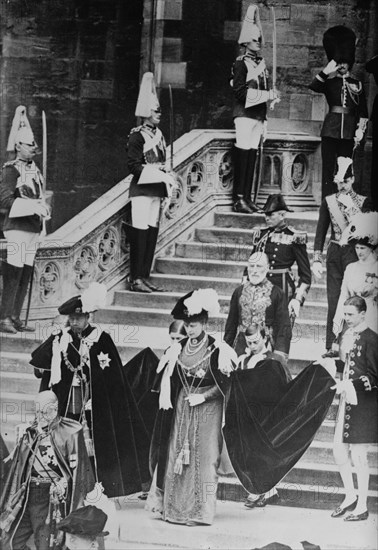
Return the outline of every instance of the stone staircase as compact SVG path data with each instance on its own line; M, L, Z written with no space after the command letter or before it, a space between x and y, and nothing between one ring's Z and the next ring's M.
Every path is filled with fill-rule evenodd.
M161 256L156 259L152 279L170 291L145 295L119 289L115 291L112 304L95 314L94 322L111 333L124 363L147 345L160 355L169 343L167 328L172 320L170 312L179 297L195 288L213 288L219 293L221 308L219 316L210 320L209 332L218 337L222 337L230 298L234 288L238 285L250 251L250 228L264 224L264 217L220 212L214 215L214 225L196 229L191 240L177 242L170 256ZM332 443L337 405L336 399L308 451L279 485L280 505L333 509L342 498L341 480L333 461ZM1 391L2 403L1 432L9 447L13 446L16 424L32 418L32 397L38 390L38 383L28 362L31 350L47 337L51 328L51 322L37 322L35 335L1 335ZM306 302L294 327L289 366L295 376L312 360L324 351L326 300L325 273L320 281L314 281ZM371 446L369 457L371 472L369 490L369 510L378 511L378 455L376 446ZM246 492L234 476L221 477L218 491L220 500L242 500ZM310 257L318 212L292 213L289 217L289 223L300 229L308 231Z

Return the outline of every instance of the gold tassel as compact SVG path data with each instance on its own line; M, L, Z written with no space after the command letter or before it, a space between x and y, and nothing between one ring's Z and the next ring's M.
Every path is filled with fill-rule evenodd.
M185 441L182 452L183 452L183 464L188 465L190 462L190 451L189 442L190 441L186 440Z
M174 473L180 475L182 474L183 466L183 450L181 450L175 462L174 469Z

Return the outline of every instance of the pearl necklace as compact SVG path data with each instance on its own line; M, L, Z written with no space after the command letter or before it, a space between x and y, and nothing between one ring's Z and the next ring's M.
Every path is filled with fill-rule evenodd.
M200 351L207 341L207 338L205 334L204 336L198 345L196 338L191 339L189 338L185 346L185 353L189 356L194 355Z

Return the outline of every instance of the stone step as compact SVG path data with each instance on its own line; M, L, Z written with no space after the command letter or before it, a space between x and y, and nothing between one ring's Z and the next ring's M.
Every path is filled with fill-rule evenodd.
M237 278L228 278L220 277L215 279L210 277L196 276L189 276L164 273L165 274L153 272L151 275L153 281L169 291L173 292L177 292L181 295L187 293L189 288L213 288L221 295L231 295L233 291L241 282L241 277ZM326 286L323 284L314 283L312 286L308 295L308 300L315 301L326 301Z
M231 261L242 262L246 263L248 260L252 252L252 245L235 243L237 244L225 243L221 241L218 243L208 243L192 241L183 241L175 243L175 257L184 258L195 258L205 262L211 260L215 260L218 262ZM311 263L313 259L313 251L308 251L309 258Z
M333 450L332 449L333 447L332 442L323 442L315 440L313 442L301 459L302 462L329 464L334 464ZM368 459L369 467L377 469L378 465L378 445L370 445L368 452Z
M34 376L32 369L31 368L31 372L4 372L2 369L0 372L0 376L1 392L18 393L24 395L29 395L34 396L39 390L40 381Z
M340 475L337 466L334 464L329 464L325 467L323 463L313 462L311 463L300 460L296 465L284 478L284 482L296 484L302 483L325 486L332 486L335 488L341 489L342 485ZM376 468L370 468L369 489L374 491L378 491L378 473ZM356 476L354 472L354 477L356 482Z
M222 243L237 244L247 246L251 243L251 229L233 228L225 228L212 226L205 228L197 228L195 231L195 240L204 243ZM315 233L308 233L308 249L312 251Z
M237 262L225 261L220 263L213 260L209 260L203 261L199 259L190 258L158 257L155 262L154 272L159 273L168 274L201 276L216 279L221 274L223 278L236 279L238 284L240 284L245 266L245 262ZM326 273L324 269L322 276L319 282L325 282ZM296 275L298 270L294 267L292 272Z
M145 294L122 290L123 291L116 291L114 295L114 306L131 307L144 307L166 309L172 310L177 301L183 294L179 292L155 292L147 295ZM301 316L309 319L318 320L325 320L327 313L327 304L323 302L315 302L307 301L301 311ZM229 310L230 296L219 296L219 299L221 312L227 314Z
M284 480L277 485L280 499L273 504L284 506L290 506L302 508L308 508L332 510L338 506L344 497L345 493L341 483L336 486L332 484L322 485L318 483L312 484L308 483L289 483ZM247 493L246 491L237 479L222 476L219 481L217 495L219 500L226 501L226 500L240 502L246 499ZM373 490L369 490L368 495L368 509L375 514L378 510L378 492Z
M226 227L248 229L262 226L266 226L265 221L265 216L262 214L243 214L231 212L216 212L214 218L214 225L218 227ZM305 217L302 212L300 215L293 213L287 214L286 219L289 225L300 231L315 232L318 218L318 212L306 212Z
M171 315L171 309L144 307L107 306L96 314L97 322L109 324L122 324L127 322L127 326L133 327L137 331L140 326L147 326L154 324L159 327L168 327L173 319ZM296 340L303 338L313 338L319 340L324 338L325 334L325 321L304 319L299 318L296 322L293 328L293 338ZM220 312L220 314L211 318L208 323L209 333L212 334L220 332L223 333L227 315Z

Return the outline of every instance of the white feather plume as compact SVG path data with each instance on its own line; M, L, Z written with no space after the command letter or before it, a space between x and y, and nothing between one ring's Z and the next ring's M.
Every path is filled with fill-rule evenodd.
M106 305L107 288L103 283L93 282L89 284L88 289L85 289L81 296L82 308L83 313L89 313L105 307Z
M378 212L369 212L367 213L358 213L351 217L348 227L344 230L340 240L340 245L345 245L352 240L357 240L368 239L369 244L374 247L378 245Z
M213 289L200 289L194 291L192 295L183 302L188 312L188 315L191 316L196 315L200 313L204 310L208 312L209 316L214 316L219 314L220 309L217 292Z

